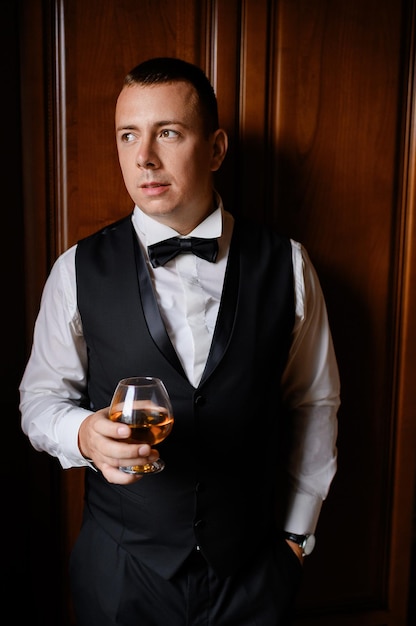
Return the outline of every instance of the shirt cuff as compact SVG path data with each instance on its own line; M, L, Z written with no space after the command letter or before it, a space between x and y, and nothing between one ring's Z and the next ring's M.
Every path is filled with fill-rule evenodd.
M314 534L316 529L323 502L320 498L304 493L294 493L289 504L287 513L283 522L283 528L285 531L301 535L310 534Z
M79 408L71 410L59 423L59 428L58 441L64 442L64 448L61 448L60 453L57 455L61 464L64 469L68 469L74 467L92 466L90 461L81 454L78 444L78 434L80 426L87 416L91 415L92 411Z

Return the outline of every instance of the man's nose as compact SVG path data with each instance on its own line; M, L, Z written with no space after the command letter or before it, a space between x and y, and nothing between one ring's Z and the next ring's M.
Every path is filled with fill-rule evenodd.
M136 157L136 163L138 167L145 168L154 168L159 166L160 162L156 154L153 144L150 140L142 140L138 151Z

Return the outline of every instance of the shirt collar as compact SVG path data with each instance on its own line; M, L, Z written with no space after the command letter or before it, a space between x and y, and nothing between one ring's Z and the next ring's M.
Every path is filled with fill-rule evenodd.
M145 239L146 246L174 237L181 236L177 231L159 222L147 215L136 205L133 214L133 222L135 226ZM215 196L217 204L217 208L201 223L191 232L187 236L195 236L203 238L219 238L222 234L222 200L217 193Z

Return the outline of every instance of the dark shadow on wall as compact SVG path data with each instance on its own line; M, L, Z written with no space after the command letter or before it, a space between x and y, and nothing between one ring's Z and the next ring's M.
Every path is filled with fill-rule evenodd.
M3 529L1 578L2 610L11 616L10 621L40 626L59 626L60 621L57 617L60 600L58 545L55 540L58 529L54 516L59 507L51 501L51 491L53 479L52 460L34 451L20 428L20 422L18 386L22 375L27 353L25 311L24 231L23 208L20 97L19 23L19 3L14 0L1 0L0 39L0 56L3 96L0 100L0 114L3 122L1 136L3 160L1 171L1 183L3 222L0 265L2 293L2 348L1 371L2 393L2 447L0 481Z

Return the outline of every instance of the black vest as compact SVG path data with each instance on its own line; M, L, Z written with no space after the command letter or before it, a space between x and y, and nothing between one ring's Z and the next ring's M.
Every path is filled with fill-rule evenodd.
M251 223L235 222L220 309L210 352L201 382L196 390L188 381L166 332L153 292L150 277L129 216L78 242L76 257L77 296L89 358L88 391L91 411L108 406L117 380L136 375L152 375L163 379L172 400L175 421L172 434L157 447L167 466L160 474L145 477L130 487L109 484L98 471L86 470L85 515L90 515L127 551L166 578L172 576L196 544L220 577L235 572L241 564L275 528L276 479L283 418L278 385L287 359L294 319L293 273L290 241ZM254 443L262 451L259 456L250 454Z

